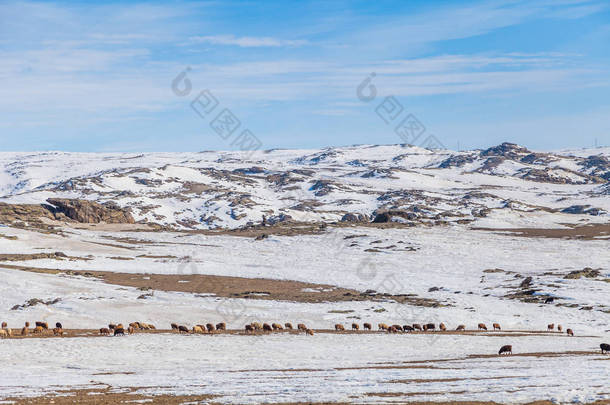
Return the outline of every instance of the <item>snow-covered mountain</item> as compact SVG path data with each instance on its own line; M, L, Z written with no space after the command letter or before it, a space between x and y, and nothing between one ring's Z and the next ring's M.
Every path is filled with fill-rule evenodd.
M112 202L129 210L135 220L185 229L234 228L274 221L363 221L441 224L448 222L473 222L479 226L516 226L607 221L610 208L610 148L551 152L534 152L515 144L506 143L484 150L462 151L429 150L407 145L366 145L309 150L267 150L245 155L240 152L161 153L133 154L122 153L102 154L51 152L29 153L0 153L0 202L12 204L43 204L50 198L84 199L102 203Z

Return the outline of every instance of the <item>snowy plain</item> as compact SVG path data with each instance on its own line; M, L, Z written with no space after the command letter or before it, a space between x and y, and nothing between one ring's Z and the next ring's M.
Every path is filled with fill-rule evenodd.
M484 400L517 403L544 398L559 403L577 402L583 403L610 398L605 380L610 369L608 357L595 352L599 338L537 337L524 338L453 336L390 335L380 333L372 335L321 335L220 336L138 335L116 338L74 338L55 341L51 339L6 341L0 353L0 362L15 372L0 375L0 397L33 396L65 389L68 382L73 389L111 387L115 393L126 387L137 387L139 393L204 394L222 395L215 401L223 403L265 403L336 401L359 403L386 403L410 401L453 401ZM514 345L514 356L494 356L500 346L508 342ZM542 353L550 351L573 352L564 356L542 355L521 356L525 353Z
M279 334L261 336L144 334L113 338L1 339L0 362L13 372L0 374L0 398L38 395L56 390L110 386L114 391L133 386L144 392L177 394L218 394L221 402L244 403L314 401L339 401L369 403L401 403L407 401L468 401L586 403L610 398L606 381L610 371L610 357L599 354L599 343L610 343L610 236L604 233L589 239L516 236L512 228L565 229L588 224L607 224L610 207L607 186L599 179L610 149L541 152L507 150L495 167L484 151L433 151L402 145L368 145L320 150L258 151L245 162L237 152L161 154L0 153L0 202L42 204L48 197L85 198L100 202L111 201L133 210L134 218L176 227L170 231L139 231L59 223L61 233L46 233L34 228L0 226L0 256L61 252L71 258L0 261L0 318L17 331L26 321L62 322L66 328L97 329L111 322L148 322L166 330L173 321L188 325L227 321L229 329L241 329L249 321L305 323L313 329L331 329L335 323L446 323L451 330L461 323L474 330L479 322L499 322L504 330L544 331L550 322L575 330L573 339L557 332L537 335L349 334L318 333L314 336ZM439 306L404 305L390 299L312 303L239 298L156 290L144 300L137 288L108 284L90 277L20 271L11 265L38 269L117 272L135 274L209 275L298 281L378 293L407 294L440 302ZM295 220L329 225L321 233L286 236L270 235L264 239L198 231L240 227L276 214L288 214ZM375 227L368 224L332 223L348 212L371 215L375 209L395 207L421 215L412 227ZM556 300L552 303L530 302L510 295L529 288ZM599 215L560 212L578 203L601 209ZM57 302L12 310L34 298ZM570 279L567 274L589 268L597 275ZM498 348L512 343L514 356L497 357ZM531 172L548 174L532 181ZM531 276L528 288L520 285Z

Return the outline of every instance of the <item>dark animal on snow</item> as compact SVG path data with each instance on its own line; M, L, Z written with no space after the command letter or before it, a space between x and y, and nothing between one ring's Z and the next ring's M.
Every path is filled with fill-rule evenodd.
M504 353L508 354L512 354L512 345L505 345L501 347L498 353L500 355L502 355Z
M414 331L413 327L409 325L403 325L403 331L406 332L410 332Z
M413 324L412 326L414 330L422 331L422 328L420 324Z
M485 324L483 323L479 323L478 326L478 330L483 330L487 331L487 328Z
M99 332L101 336L102 335L106 335L106 336L110 335L110 329L108 328L100 328Z
M298 330L307 331L308 328L307 328L305 324L301 323L300 322L297 326L297 328Z
M574 336L574 333L572 329L567 329L566 331L567 335L572 336Z
M501 330L501 327L499 323L493 323L493 328L494 332L496 330Z
M122 328L116 328L114 331L114 336L120 336L118 335L124 336L125 334L125 330Z
M270 332L272 331L272 327L269 324L265 323L263 325L263 331Z
M189 333L189 329L185 326L181 325L179 325L178 329L179 333Z
M286 329L292 330L293 328L292 324L290 323L285 323L285 325L284 325Z
M372 328L371 324L369 323L364 323L363 325L363 329L366 330L371 330Z
M465 325L459 325L456 329L456 331L464 331L465 329Z
M603 353L601 354L610 353L610 344L602 343L601 345L600 343L601 353Z
M209 323L206 324L207 331L211 333L215 331L215 326L213 324Z
M216 330L221 331L226 331L226 324L225 322L221 322L216 325Z
M345 329L343 325L341 324L335 324L335 330L338 331L344 331Z
M177 324L176 323L172 323L171 325L171 329L174 330L178 330L179 328Z
M55 325L57 329L58 328L63 329L63 327L61 323L59 322L58 321Z
M352 330L359 330L359 325L356 323L352 323Z

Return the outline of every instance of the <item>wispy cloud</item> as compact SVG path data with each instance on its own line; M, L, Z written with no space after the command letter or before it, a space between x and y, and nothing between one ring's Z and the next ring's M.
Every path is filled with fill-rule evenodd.
M607 3L596 0L496 0L489 2L465 0L432 7L425 2L390 1L362 7L355 5L344 7L305 1L298 7L279 2L254 7L250 2L241 3L242 13L237 17L226 2L180 2L169 5L134 3L44 3L0 0L0 81L0 127L11 129L40 125L71 129L76 122L113 124L140 122L163 115L169 122L177 121L176 115L189 113L187 98L177 99L170 90L171 80L188 65L194 91L209 88L225 103L247 112L274 108L273 115L289 123L311 114L304 124L325 127L326 120L358 120L362 106L355 99L355 88L370 72L377 72L375 81L380 97L391 94L423 105L435 96L446 95L468 101L514 96L517 103L527 102L528 95L546 92L551 103L576 91L610 86L609 64L604 59L591 60L582 44L607 43L608 27L597 23L590 32L572 37L572 47L537 45L535 36L521 39L510 37L503 45L504 32L523 24L559 19L569 24L609 8ZM269 25L268 9L272 8L276 23ZM243 18L247 13L258 13L255 18ZM494 41L480 40L490 33ZM192 134L201 128L187 128Z
M207 43L213 45L238 46L243 48L254 47L294 47L308 44L308 41L304 40L289 40L270 37L249 37L247 36L239 37L232 35L214 35L210 36L196 36L189 38L190 42L197 43Z

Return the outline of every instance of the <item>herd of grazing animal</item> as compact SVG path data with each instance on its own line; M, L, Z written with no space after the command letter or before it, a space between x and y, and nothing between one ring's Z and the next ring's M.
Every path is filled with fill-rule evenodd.
M260 332L265 333L277 332L284 331L293 331L294 329L292 323L286 322L283 326L278 323L273 323L270 325L267 323L253 322L244 326L246 334L256 334ZM305 334L313 336L314 334L313 330L309 329L304 323L298 323L296 331L299 332L305 332Z
M64 334L63 327L61 323L57 322L54 329L50 329L50 328L47 322L35 322L35 327L32 329L30 329L30 323L25 321L24 327L21 328L21 332L18 334L13 333L13 330L9 328L7 322L2 322L0 332L0 338L6 338L16 336L18 335L23 336L27 336L31 334L40 335L44 335L63 336Z
M183 333L186 334L190 333L197 334L214 333L226 330L226 323L222 322L215 325L211 323L201 324L194 325L191 331L187 326L181 325L176 324L178 323L173 323L170 325L172 330L181 334Z
M157 330L154 325L142 322L131 322L126 329L121 323L109 325L99 329L99 334L103 336L124 336L126 332L132 334L142 330ZM171 323L171 329L181 334L195 334L216 333L226 331L227 327L225 322L214 324L210 323L194 325L191 330L187 326ZM64 329L60 322L55 323L55 328L51 329L47 322L38 321L32 330L29 322L25 322L20 334L21 336L36 335L43 335L64 336ZM393 333L403 332L407 333L417 331L427 332L436 330L436 324L432 323L404 325L379 323L378 330ZM282 331L294 331L292 324L288 322L283 325L279 323L267 323L253 322L244 326L246 334L267 333ZM7 322L2 322L0 332L0 338L7 338L16 336L8 326ZM314 336L314 331L302 323L298 323L296 332L303 332L307 335ZM499 349L498 355L512 354L512 345L504 345ZM559 333L563 332L563 325L547 324L547 331L555 331L555 327ZM610 344L602 343L600 346L602 354L610 353ZM333 328L338 332L346 332L345 326L337 322ZM363 322L362 327L363 331L372 331L372 324ZM477 327L479 331L488 331L487 326L483 323L479 323ZM351 331L360 331L360 325L356 323L351 323ZM502 331L500 323L492 323L493 331ZM437 328L442 332L447 331L447 327L444 323L440 323ZM458 325L455 331L466 331L465 325ZM569 327L566 331L567 336L574 336L573 330Z

